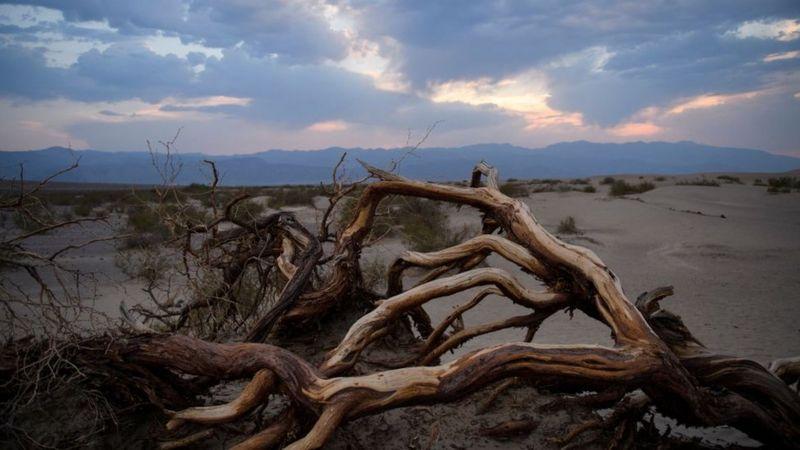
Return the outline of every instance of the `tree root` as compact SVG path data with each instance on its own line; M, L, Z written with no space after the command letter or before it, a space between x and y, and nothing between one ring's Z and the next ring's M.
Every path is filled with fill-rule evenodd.
M667 416L694 426L732 425L771 447L796 447L800 441L800 398L778 377L752 361L712 354L692 336L679 317L660 308L659 301L672 293L671 288L661 288L639 296L635 305L626 297L619 279L591 250L560 241L539 224L525 203L500 193L495 170L483 162L474 169L471 187L433 184L408 179L365 165L365 169L378 181L363 187L353 220L337 233L332 254L325 257L319 240L284 214L270 220L271 232L265 231L264 222L238 223L239 229L212 234L213 246L249 233L270 235L259 240L272 242L274 264L287 280L274 307L256 321L242 343L215 343L180 334L141 334L108 343L102 354L142 377L160 373L160 382L180 384L183 377L192 375L213 381L252 378L237 399L225 405L190 408L170 414L170 430L187 421L210 425L235 421L266 402L272 392L285 394L291 405L261 431L240 442L235 448L258 448L285 444L294 429L300 437L287 448L306 449L322 447L342 423L358 417L408 405L451 401L497 382L501 382L479 410L483 411L515 380L564 392L598 391L597 395L575 400L600 407L617 400L612 415L576 426L565 438L564 443L592 428L614 426L613 447L630 444L642 415L652 407ZM450 248L430 253L406 252L391 266L386 299L369 293L372 309L351 324L347 332L318 367L280 346L263 343L278 328L309 332L308 323L333 311L335 306L365 293L358 261L380 200L391 195L414 196L475 207L483 213L484 234ZM615 345L542 345L530 342L541 323L559 309L579 309L610 328ZM415 355L389 370L358 374L353 369L365 348L393 331L406 316L413 315L422 336ZM463 314L489 295L498 295L531 310L529 314L469 326L463 325ZM476 337L510 327L527 327L525 341L491 346L463 354L446 363L437 363L441 355ZM421 307L432 300L481 286L485 289L434 327ZM541 293L528 288L502 269L475 268L491 251L499 254L545 285ZM536 425L528 419L512 421L482 431L495 436L529 432ZM412 266L432 269L419 285L405 291L402 286L403 271ZM798 379L795 362L775 364L774 371L787 381ZM156 391L147 389L153 403L161 402ZM326 224L322 225L322 240L330 240ZM452 269L460 273L444 277ZM491 234L499 229L503 237Z

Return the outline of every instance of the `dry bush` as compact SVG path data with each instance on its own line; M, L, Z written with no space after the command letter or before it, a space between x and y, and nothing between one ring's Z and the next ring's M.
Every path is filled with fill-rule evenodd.
M265 194L271 197L269 204L271 208L278 209L287 206L314 206L314 198L325 194L323 190L320 186L305 186L299 185L297 186L286 186L266 189Z
M721 175L716 177L716 178L725 182L729 184L743 184L742 180L738 177L729 175Z
M609 191L609 196L621 196L646 192L655 189L655 185L649 182L643 181L636 184L632 184L628 183L623 180L614 180Z
M775 178L768 178L768 187L767 192L772 193L790 193L794 189L800 191L800 178L790 177L779 177Z
M561 220L557 228L557 234L582 234L582 232L578 229L575 218L572 216L568 216Z
M527 187L524 183L521 183L509 180L509 181L501 185L499 190L510 197L526 197L529 193Z
M696 178L698 179L685 180L681 180L676 183L676 185L683 186L699 186L714 187L718 187L721 185L717 181L704 178Z
M399 206L395 211L395 217L402 233L403 238L410 248L416 251L426 252L438 250L451 246L461 241L468 234L468 230L453 231L448 223L447 214L440 203L426 199L404 197L400 199Z
M608 176L606 177L604 177L600 182L601 185L609 185L613 184L616 180L615 178Z

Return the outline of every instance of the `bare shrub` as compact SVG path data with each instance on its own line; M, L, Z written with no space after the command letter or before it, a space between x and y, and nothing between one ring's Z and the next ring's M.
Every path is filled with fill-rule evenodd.
M506 195L513 197L526 197L529 193L527 188L524 183L514 182L510 181L501 185L500 186L500 191Z
M610 185L614 183L616 181L615 178L608 176L606 177L604 177L600 182L601 185Z
M686 180L677 181L676 185L685 186L699 186L714 187L718 187L721 185L717 181L704 178L696 178L698 179Z
M568 216L561 220L557 228L557 233L562 234L581 234L581 232L577 227L575 218L572 216Z
M623 180L615 180L611 185L609 195L614 196L621 196L646 192L655 189L655 184L646 181L640 182L637 184L632 184L628 183Z
M727 175L721 175L716 177L718 179L730 184L743 184L742 180L739 177Z
M403 234L403 238L413 250L425 252L437 250L454 245L463 239L467 233L466 229L455 233L448 224L447 215L439 203L435 201L413 197L409 198L403 197L396 212L397 221Z

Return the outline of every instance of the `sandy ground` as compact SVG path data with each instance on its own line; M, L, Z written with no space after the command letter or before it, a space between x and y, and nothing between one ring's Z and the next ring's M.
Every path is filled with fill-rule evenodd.
M663 305L681 316L694 334L713 351L743 356L764 363L776 358L800 355L800 193L769 195L765 188L750 185L758 175L741 176L746 185L724 184L719 187L675 186L676 179L692 179L696 176L668 177L656 190L624 198L608 198L606 186L598 186L599 178L592 179L599 192L592 194L575 192L534 194L525 199L535 217L553 233L561 219L573 215L583 235L560 237L594 250L620 278L629 298L634 299L640 292L664 285L674 285L676 294ZM96 300L97 308L114 315L122 298L130 305L144 299L141 283L130 281L114 266L114 245L107 243L70 252L65 261L78 268L99 273ZM577 313L573 318L561 313L544 323L534 341L544 343L612 343L607 328ZM464 316L467 326L526 312L505 299L491 297ZM90 225L35 239L34 249L44 251L91 236L108 235L107 231ZM406 420L422 413L406 407L402 411L360 421L376 426L374 443L393 430L392 420ZM505 330L470 342L444 360L488 344L520 340L525 330ZM474 291L432 301L426 308L434 320L443 318L457 305L469 299ZM404 248L398 239L388 239L365 251L364 259L382 258L387 263ZM478 213L470 208L448 209L452 226L478 225ZM490 265L514 271L522 283L535 287L535 281L501 258L489 257ZM294 208L300 220L312 228L321 212L306 207ZM746 444L747 440L729 431L703 435ZM541 439L517 442L516 448L542 444ZM432 434L435 421L430 421L418 432ZM473 442L475 448L496 447L496 442ZM435 412L443 418L451 410ZM630 176L630 181L639 181L639 176ZM16 279L16 274L2 274Z
M681 315L694 334L712 350L747 357L765 363L777 358L800 354L800 194L769 195L763 187L727 184L715 187L669 185L674 180L668 180L655 190L625 198L611 199L602 185L595 194L572 192L535 194L525 199L532 212L545 227L554 232L562 219L572 215L583 234L579 236L565 235L559 237L594 250L621 279L626 294L633 300L641 293L659 286L673 285L677 294L664 302L665 307ZM611 343L607 327L577 313L572 319L566 314L556 316L547 321L536 335L535 341L545 343ZM489 298L465 316L466 323L487 321L526 311L503 298ZM457 305L469 298L473 291L430 302L426 307L433 319L443 318ZM509 330L486 336L467 344L462 351L493 343L520 339L525 333L520 330ZM454 227L477 222L475 210L450 210ZM537 286L535 281L501 258L492 255L490 265L516 271L519 280L529 286ZM388 240L364 257L379 254L387 258L402 251L402 243Z

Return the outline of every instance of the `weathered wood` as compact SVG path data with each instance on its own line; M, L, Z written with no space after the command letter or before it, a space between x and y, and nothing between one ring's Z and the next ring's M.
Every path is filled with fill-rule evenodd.
M620 398L610 419L579 425L568 438L588 428L615 424L614 444L625 445L631 442L641 413L652 406L683 423L698 426L730 425L773 447L796 447L800 439L800 397L786 385L797 378L796 360L774 364L774 374L752 361L710 353L691 333L679 317L661 308L659 302L673 291L665 287L641 295L634 305L624 293L619 279L591 250L562 242L539 224L525 203L500 193L496 170L484 162L475 167L470 188L421 182L364 165L377 181L364 187L352 221L336 235L332 254L324 257L320 241L285 212L250 222L232 220L239 228L214 234L205 247L227 244L250 233L272 252L277 268L288 280L275 306L256 323L242 343L214 343L183 335L142 334L109 343L104 351L115 361L146 374L148 370L164 371L179 384L174 372L212 380L251 379L239 397L225 405L191 408L172 413L167 427L173 429L188 421L209 425L234 421L268 400L269 394L279 390L288 396L292 405L262 431L239 443L236 448L256 448L284 444L289 431L297 427L303 436L289 448L320 448L343 421L405 405L449 401L502 380L517 379L566 391L594 390L603 404ZM406 252L391 266L386 299L369 293L373 309L356 320L318 368L281 347L262 343L276 324L301 324L330 312L335 306L367 291L361 287L359 259L380 201L390 195L414 196L475 207L483 214L484 234L447 249L428 253ZM555 311L576 308L610 327L615 346L579 345L541 345L529 342L540 324ZM355 375L352 370L363 350L391 332L394 324L410 314L416 315L421 337L416 353L391 370ZM500 295L531 310L529 314L466 326L462 315L489 295ZM445 364L436 364L440 355L475 337L509 327L528 327L524 342L495 345L460 356ZM475 298L459 307L434 328L422 314L426 302L477 287L486 287ZM494 251L545 285L541 293L527 288L505 270L475 267ZM403 271L410 266L432 269L417 286L404 291L402 284ZM529 422L504 424L490 433L524 431L533 425ZM233 258L229 278L238 278L247 261ZM312 274L321 267L326 276L312 283ZM322 240L328 240L327 226L322 225ZM311 427L306 418L316 418ZM230 203L224 215L230 217ZM499 229L504 236L491 234Z

